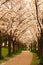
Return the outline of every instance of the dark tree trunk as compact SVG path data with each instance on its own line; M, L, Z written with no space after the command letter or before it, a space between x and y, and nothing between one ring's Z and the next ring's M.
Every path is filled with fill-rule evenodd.
M38 38L38 51L39 53L38 54L40 59L40 40Z
M40 59L43 55L43 31L41 31L41 37L38 42L38 46L39 56Z
M9 40L8 43L8 54L10 57L11 53L11 40Z
M30 49L30 44L29 46L29 51Z
M19 41L15 42L17 43L17 47L19 50Z
M39 58L41 58L41 53L42 55L41 48L41 40L42 39L38 40L38 48L39 54Z
M38 48L39 54L39 58L43 57L42 56L42 43L40 39L39 50Z
M41 32L41 41L40 46L41 52L40 50L41 56L42 58L43 54L43 29Z
M42 57L43 55L43 29L42 31L41 36L42 40L41 38L42 42L41 44L42 48L41 51L42 49Z
M12 37L12 29L10 32L10 35L8 35L8 54L10 57L11 53L11 49Z
M34 44L34 48L36 51L36 44Z
M15 42L13 40L13 54L15 51Z
M31 44L31 52L32 50L32 42Z
M4 46L6 49L7 45L7 41L5 41Z

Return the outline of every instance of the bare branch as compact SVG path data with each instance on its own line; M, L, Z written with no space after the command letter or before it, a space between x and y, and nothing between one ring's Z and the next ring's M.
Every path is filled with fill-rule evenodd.
M2 5L10 0L6 0L0 5Z

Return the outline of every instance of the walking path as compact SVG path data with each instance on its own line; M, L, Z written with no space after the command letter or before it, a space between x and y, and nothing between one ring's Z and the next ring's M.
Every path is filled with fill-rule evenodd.
M27 51L22 51L22 53L16 56L10 60L5 62L3 65L30 65L33 57L33 54L31 52Z

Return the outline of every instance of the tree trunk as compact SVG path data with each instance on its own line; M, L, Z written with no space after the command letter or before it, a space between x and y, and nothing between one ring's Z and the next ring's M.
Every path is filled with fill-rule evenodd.
M12 31L11 29L10 34L8 37L8 54L10 57L11 53L11 49L12 37Z
M40 59L43 55L43 42L42 39L43 41L43 36L42 27L39 21L38 13L39 15L38 11L38 7L37 4L38 0L35 0L36 12L38 24L39 24L41 32L41 37L42 38L38 39L38 45L39 55Z
M43 55L43 32L41 30L41 37L38 41L38 45L39 57L40 59Z
M10 57L11 53L11 40L9 40L8 43L8 54Z
M36 44L34 44L34 50L36 50Z
M41 40L42 39L38 40L38 48L39 54L39 58L41 58L42 51L41 50Z
M30 44L29 46L29 51L30 49Z
M43 56L43 29L41 32L41 44L40 42L41 46L41 54L42 52L41 56Z
M32 50L32 42L31 44L31 52Z
M13 40L13 54L15 51L15 42Z
M6 49L7 45L7 41L4 42L4 46Z

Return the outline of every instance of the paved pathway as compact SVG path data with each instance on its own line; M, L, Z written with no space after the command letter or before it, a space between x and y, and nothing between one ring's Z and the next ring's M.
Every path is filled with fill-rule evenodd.
M16 56L10 60L5 62L3 65L30 65L31 61L32 61L33 55L31 52L27 51L22 51L22 53Z

